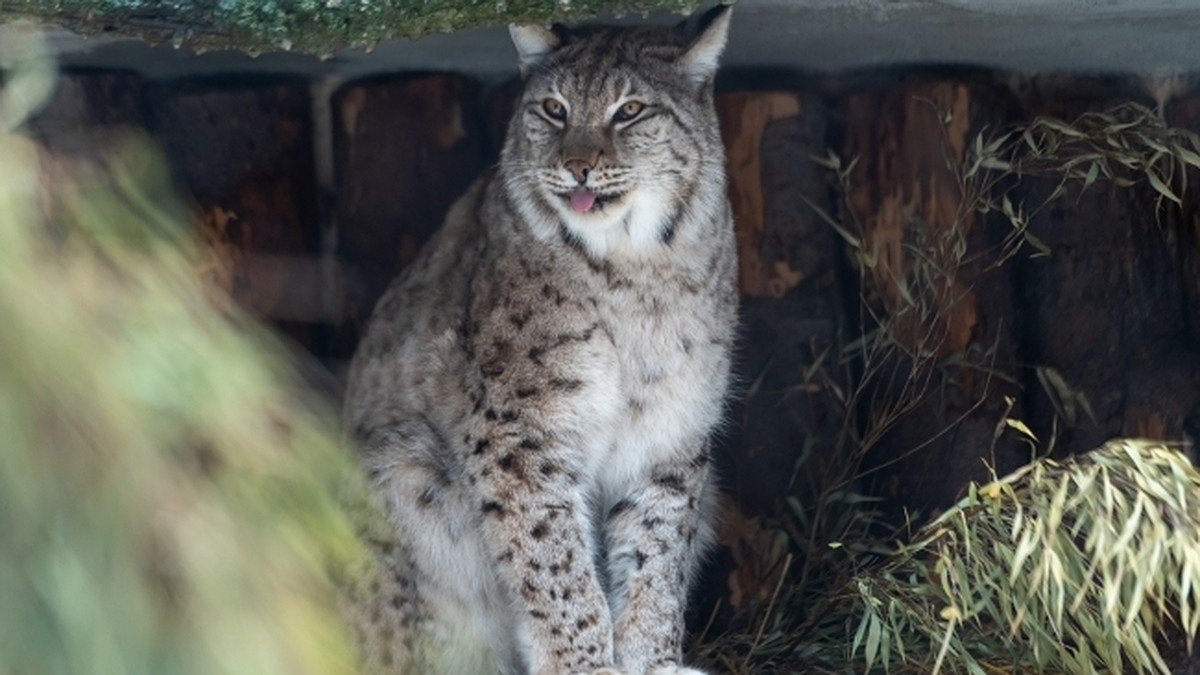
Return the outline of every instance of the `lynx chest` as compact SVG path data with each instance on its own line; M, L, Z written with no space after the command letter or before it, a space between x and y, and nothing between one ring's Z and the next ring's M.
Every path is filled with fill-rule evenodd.
M689 292L688 288L669 278L613 289L602 304L619 366L620 409L615 412L615 427L611 447L606 451L604 483L617 483L654 463L699 449L720 420L727 382L733 326L721 298L711 291Z

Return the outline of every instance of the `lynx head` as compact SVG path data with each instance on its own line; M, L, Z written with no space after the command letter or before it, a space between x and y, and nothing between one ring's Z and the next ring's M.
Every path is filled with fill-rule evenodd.
M506 185L528 223L545 233L560 234L598 258L618 247L644 248L671 239L680 220L717 205L724 194L723 153L712 99L713 79L728 34L729 6L719 6L672 28L555 27L511 26L526 86L509 128L501 164Z

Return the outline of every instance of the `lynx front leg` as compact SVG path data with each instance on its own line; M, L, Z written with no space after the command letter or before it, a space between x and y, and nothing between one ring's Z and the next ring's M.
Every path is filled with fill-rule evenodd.
M476 481L483 498L480 504L484 539L516 608L521 640L531 675L564 675L613 665L613 635L610 611L596 576L591 538L587 533L589 518L582 494L571 472L556 460L554 450L533 448L531 441L508 437L516 447L487 452Z
M612 583L616 661L619 667L635 674L685 675L699 672L680 667L684 631L684 613L689 587L699 562L700 554L711 538L708 451L706 443L697 455L655 466L644 483L610 509L606 525L606 537L609 573Z

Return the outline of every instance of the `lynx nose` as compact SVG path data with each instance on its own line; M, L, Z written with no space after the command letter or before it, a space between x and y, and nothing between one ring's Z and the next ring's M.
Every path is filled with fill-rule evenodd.
M573 176L579 185L584 185L590 172L594 166L594 162L579 158L572 158L564 161L564 166Z

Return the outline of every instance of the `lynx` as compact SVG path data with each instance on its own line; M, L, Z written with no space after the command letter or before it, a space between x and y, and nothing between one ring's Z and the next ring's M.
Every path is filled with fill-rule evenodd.
M376 672L561 675L570 673L697 674L681 664L687 592L712 536L715 492L710 463L710 437L722 416L737 313L735 244L712 83L726 38L730 9L720 6L674 27L511 27L524 83L497 168L478 180L452 208L440 230L380 300L352 363L343 417L396 535L376 547L383 578L355 590L355 620L366 637L368 667Z

